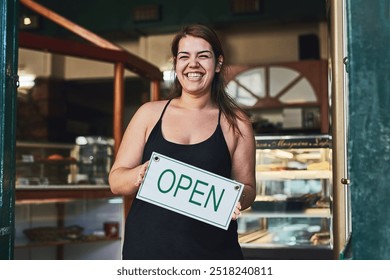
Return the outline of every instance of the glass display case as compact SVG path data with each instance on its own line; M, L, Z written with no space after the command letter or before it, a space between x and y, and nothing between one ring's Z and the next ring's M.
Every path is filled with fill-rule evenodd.
M332 242L332 213L331 209L332 179L332 159L331 137L327 135L314 135L312 136L256 136L256 176L257 194L256 199L250 208L244 211L238 221L239 241L247 258L301 259L320 258L331 258ZM270 250L273 250L270 258ZM274 250L279 250L279 254Z
M80 137L75 144L55 143L17 142L16 146L15 227L15 259L120 259L123 216L124 210L122 197L114 195L110 190L108 183L108 173L112 163L113 149L112 140L99 137Z
M108 173L111 167L113 156L113 139L101 137L87 137L81 136L76 138L76 144L54 143L22 142L17 142L16 147L16 188L28 188L48 186L54 187L70 185L92 185L96 188L97 185L108 188Z

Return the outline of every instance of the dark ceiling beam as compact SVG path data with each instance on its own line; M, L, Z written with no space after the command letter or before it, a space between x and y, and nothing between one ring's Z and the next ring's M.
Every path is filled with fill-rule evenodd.
M27 32L19 32L19 47L28 49L32 49L40 51L46 51L52 53L88 59L111 63L115 63L119 62L124 63L126 69L148 79L155 80L162 80L162 73L158 68L138 57L122 50L117 50L107 49L96 46L68 40L54 38L35 34Z
M123 63L125 68L142 76L154 80L162 81L162 73L156 66L118 46L92 32L42 5L31 0L20 0L20 3L44 17L86 40L95 46L95 48L89 45L84 45L80 43L76 43L71 41L55 41L58 39L42 38L46 43L50 43L51 50L49 50L46 44L38 40L35 43L35 47L40 47L41 50L47 50L51 52L61 51L62 54L67 55L71 55L81 57L95 59L94 55L98 55L101 60L114 63ZM107 53L104 51L117 51L117 53ZM112 59L111 54L118 58L119 59ZM68 53L67 51L71 44L72 48ZM29 40L29 43L34 44L31 40ZM87 53L92 50L92 54ZM28 37L27 39L31 39L33 37ZM61 46L58 44L64 44Z

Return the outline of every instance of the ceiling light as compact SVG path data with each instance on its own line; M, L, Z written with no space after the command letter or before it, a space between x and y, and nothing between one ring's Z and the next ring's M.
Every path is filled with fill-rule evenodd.
M19 24L20 29L24 30L29 29L27 30L35 29L39 28L39 23L40 19L38 15L23 15L20 17Z
M23 20L23 24L26 25L26 26L31 24L32 22L30 17L24 17Z

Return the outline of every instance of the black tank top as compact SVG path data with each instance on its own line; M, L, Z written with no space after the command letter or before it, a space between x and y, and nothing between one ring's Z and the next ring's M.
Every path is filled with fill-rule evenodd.
M123 259L157 260L162 259L242 259L242 253L238 241L236 220L230 223L228 230L224 230L194 219L154 205L135 198L126 220L125 229L125 236L122 254ZM207 139L199 143L189 145L173 143L164 139L162 131L162 122L163 116L170 102L169 99L159 119L146 142L143 154L143 162L149 160L153 151L195 166L227 178L231 177L231 158L220 124L220 111L216 131Z

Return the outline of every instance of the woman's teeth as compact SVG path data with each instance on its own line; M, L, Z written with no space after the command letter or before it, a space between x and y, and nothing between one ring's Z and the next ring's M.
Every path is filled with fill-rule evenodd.
M187 76L189 79L200 79L203 75L200 73L188 73Z

